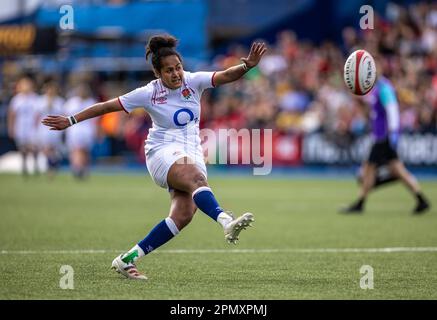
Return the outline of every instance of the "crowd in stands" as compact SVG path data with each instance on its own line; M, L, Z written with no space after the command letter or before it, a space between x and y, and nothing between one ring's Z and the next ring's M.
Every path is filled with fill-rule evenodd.
M424 2L405 7L390 3L384 16L375 16L374 29L361 30L350 27L343 29L343 41L340 45L327 41L316 45L298 37L290 30L285 30L278 35L275 43L270 43L268 52L258 67L251 70L239 81L233 84L206 91L203 97L201 127L215 128L271 128L283 134L304 134L319 132L350 141L369 132L368 109L364 100L351 94L343 83L343 65L348 55L355 50L363 48L372 54L395 86L400 106L401 128L403 132L437 133L437 3ZM139 110L129 117L125 113L109 114L100 119L97 141L109 142L109 155L117 155L123 150L135 150L142 157L142 144L152 121ZM139 84L125 81L107 81L92 73L54 76L62 86L61 94L67 99L79 83L88 82L98 101L115 97L129 91ZM0 95L0 119L5 113L20 73L19 67L13 62L6 62L2 64ZM234 44L227 54L214 57L211 70L219 70L241 63L240 58L247 55L248 48ZM47 75L35 74L36 88L41 88Z

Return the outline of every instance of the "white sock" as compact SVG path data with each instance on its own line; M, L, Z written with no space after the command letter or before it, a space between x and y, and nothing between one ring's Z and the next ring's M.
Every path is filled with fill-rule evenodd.
M127 257L129 257L129 261L125 261L123 262L128 263L130 262L134 263L140 258L146 255L139 245L137 243L135 246L122 256L122 260L126 258Z
M222 212L218 215L217 220L217 222L221 224L224 227L222 228L226 227L226 225L232 221L233 221L233 218L228 214L224 212Z

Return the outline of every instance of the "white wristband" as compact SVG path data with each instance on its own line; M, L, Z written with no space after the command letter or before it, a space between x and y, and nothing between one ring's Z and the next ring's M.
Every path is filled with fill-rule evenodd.
M77 123L77 121L75 117L73 116L68 116L67 118L70 124L70 126L71 126Z

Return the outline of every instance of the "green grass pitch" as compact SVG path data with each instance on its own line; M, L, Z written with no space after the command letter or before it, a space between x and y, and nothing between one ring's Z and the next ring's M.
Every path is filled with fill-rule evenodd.
M123 250L131 248L133 244L144 237L153 226L168 215L169 195L165 190L156 186L147 175L92 175L89 181L82 183L75 181L64 173L51 182L44 177L25 179L15 175L0 175L0 299L254 299L437 299L437 202L437 181L423 181L422 186L429 199L434 200L434 208L422 216L413 216L410 212L415 202L404 187L398 184L384 188L370 196L365 214L348 216L338 214L336 210L356 197L357 189L354 180L343 180L249 177L210 177L209 181L222 206L239 214L248 211L253 212L256 220L253 228L241 234L238 246L226 244L221 227L198 210L191 224L169 243L140 261L137 267L149 277L147 282L125 280L110 269L112 259ZM70 265L74 271L74 290L60 289L61 265ZM374 288L366 290L360 288L360 267L367 264L373 268ZM400 248L408 248L401 252L337 250L347 248ZM430 249L423 251L414 251L425 247Z

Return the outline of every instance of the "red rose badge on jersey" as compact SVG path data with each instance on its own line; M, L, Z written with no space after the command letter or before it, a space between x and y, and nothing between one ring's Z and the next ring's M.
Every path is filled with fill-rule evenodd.
M184 98L188 100L191 96L191 92L190 91L188 88L184 88L186 89L182 90L182 94Z

